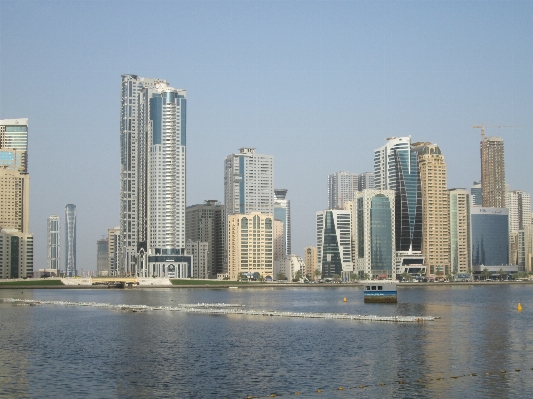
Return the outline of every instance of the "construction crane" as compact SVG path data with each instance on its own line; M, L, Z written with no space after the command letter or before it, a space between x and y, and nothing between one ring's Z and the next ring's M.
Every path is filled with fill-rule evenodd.
M484 124L480 125L474 125L473 128L477 128L481 129L481 139L482 143L485 137L485 128L502 128L519 127L515 125L504 125L488 126L484 126Z

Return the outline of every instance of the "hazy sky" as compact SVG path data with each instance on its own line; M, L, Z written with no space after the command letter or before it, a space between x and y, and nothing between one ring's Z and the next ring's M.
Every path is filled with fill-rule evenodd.
M520 125L516 128L486 129L486 135L501 135L505 140L506 178L511 188L533 193L533 2L527 1L46 1L0 1L0 119L29 117L29 168L31 179L31 230L35 236L35 269L46 267L46 219L51 214L60 214L63 225L65 204L77 204L77 271L96 269L96 241L119 223L119 121L121 73L168 80L173 87L187 89L187 205L210 199L223 200L223 159L241 147L255 147L258 153L274 155L275 187L288 189L287 199L291 199L293 252L302 256L304 246L315 245L315 213L327 207L327 175L338 171L363 172L373 170L373 150L384 145L386 137L411 135L413 140L438 143L448 163L448 188L469 187L480 177L479 146L480 132L471 125Z

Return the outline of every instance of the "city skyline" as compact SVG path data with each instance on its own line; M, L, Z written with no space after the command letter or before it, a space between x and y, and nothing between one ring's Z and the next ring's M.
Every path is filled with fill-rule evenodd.
M469 3L443 2L436 4L379 2L295 4L280 3L283 14L270 3L171 4L152 32L136 32L144 2L132 5L127 11L115 3L80 3L63 8L62 3L2 2L0 17L1 48L0 91L0 119L29 118L29 163L32 173L30 230L35 236L35 270L46 267L46 220L50 214L61 214L65 203L77 204L78 270L96 270L96 240L119 222L119 131L118 120L120 75L130 72L151 78L161 77L188 91L187 205L201 204L206 199L223 197L222 164L225 156L244 146L275 157L275 186L290 190L293 252L302 256L304 247L315 244L315 213L327 206L327 175L340 170L362 172L372 170L372 152L388 137L412 136L413 140L437 143L446 157L448 188L468 188L481 177L479 154L480 133L472 125L520 125L511 129L486 128L486 136L501 136L505 142L505 181L512 189L533 193L531 166L532 143L531 54L523 50L531 47L531 21L533 6L528 3ZM162 59L134 57L123 43L127 40L145 42L150 51ZM160 40L167 35L168 22L179 13L181 23L171 29L175 35L189 38L178 43ZM76 24L78 34L64 39L60 20ZM131 25L114 26L119 20L130 19ZM317 24L322 26L323 36L314 31ZM77 101L63 101L75 92ZM223 28L230 18L233 22L230 29ZM22 24L29 27L21 32L16 27Z

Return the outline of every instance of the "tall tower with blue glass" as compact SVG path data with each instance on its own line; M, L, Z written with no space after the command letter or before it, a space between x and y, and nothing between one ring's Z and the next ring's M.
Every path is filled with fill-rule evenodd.
M76 205L72 204L67 204L65 208L65 275L68 277L74 277L77 275L76 262Z
M285 257L291 254L291 231L290 208L290 200L286 199L287 189L274 189L274 218L281 221L284 227L283 230L284 253Z
M144 78L133 75L122 75L121 135L121 197L120 218L119 273L144 277L189 277L190 259L185 253L186 163L186 90L171 88L166 80Z
M387 138L387 145L375 150L374 163L374 179L375 189L386 190L395 190L395 241L397 264L396 273L400 274L409 269L413 265L418 264L422 269L423 259L421 254L422 248L422 198L420 176L418 164L418 154L412 150L411 141L410 137L395 137Z

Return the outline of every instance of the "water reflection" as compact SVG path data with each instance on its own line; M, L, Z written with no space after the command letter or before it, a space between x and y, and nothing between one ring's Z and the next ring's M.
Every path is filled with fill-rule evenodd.
M189 398L267 396L274 392L285 395L299 391L310 397L346 398L356 397L533 397L533 337L530 331L533 311L532 285L401 287L398 305L364 305L361 290L343 287L326 289L208 290L38 290L30 291L0 290L0 297L19 297L39 299L173 306L184 303L214 302L239 303L254 309L307 312L342 312L356 314L441 316L440 320L431 323L405 324L240 316L217 316L160 311L129 313L104 309L44 305L39 307L17 306L0 302L0 396L15 397L172 397ZM523 304L524 312L515 311L518 300Z

